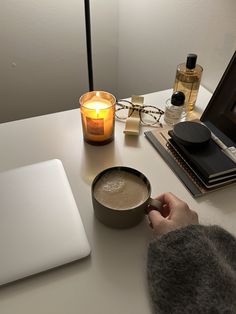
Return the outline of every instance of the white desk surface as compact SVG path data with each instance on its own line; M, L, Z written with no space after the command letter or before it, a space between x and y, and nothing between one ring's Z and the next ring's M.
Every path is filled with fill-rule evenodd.
M98 147L84 143L82 133L80 111L77 109L3 124L0 125L0 145L1 149L0 166L0 171L49 159L58 158L62 161L68 176L88 237L92 250L91 256L83 260L18 282L4 287L0 288L0 314L35 314L39 313L48 314L118 314L122 313L133 314L151 313L151 308L146 279L146 261L147 245L152 236L151 232L145 221L132 229L118 230L107 228L94 218L90 192L91 183L96 174L105 168L116 165L124 165L136 168L144 173L151 181L153 197L165 191L171 191L184 200L194 209L198 212L201 224L219 224L236 235L235 224L236 219L235 198L236 187L232 186L212 193L200 198L194 199L185 187L158 154L143 134L144 128L138 138L123 135L124 123L116 122L115 141L107 145ZM145 95L145 103L156 104L164 109L165 100L171 96L171 90ZM197 103L197 107L204 109L212 95L201 87Z

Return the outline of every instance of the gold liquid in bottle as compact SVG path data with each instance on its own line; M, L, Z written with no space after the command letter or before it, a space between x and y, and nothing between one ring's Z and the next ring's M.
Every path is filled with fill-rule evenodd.
M173 91L181 91L184 93L185 97L185 103L184 105L186 113L193 110L194 109L200 85L201 78L203 70L203 69L200 65L196 64L197 56L196 54L188 54L186 63L183 63L177 66L176 77L174 86Z

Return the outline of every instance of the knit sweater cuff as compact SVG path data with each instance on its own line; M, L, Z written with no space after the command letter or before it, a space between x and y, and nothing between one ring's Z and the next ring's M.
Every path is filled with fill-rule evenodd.
M226 231L217 226L192 225L168 233L152 241L149 246L148 251L148 255L147 272L150 291L155 313L236 313L236 239Z

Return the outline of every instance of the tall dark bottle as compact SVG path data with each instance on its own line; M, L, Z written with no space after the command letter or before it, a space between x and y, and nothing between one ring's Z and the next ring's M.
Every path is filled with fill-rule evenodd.
M181 91L184 93L185 97L185 103L184 105L186 113L193 110L194 109L200 85L203 69L199 64L196 64L197 59L197 55L195 54L188 54L187 58L186 63L182 63L177 66L175 82L174 86L173 91Z

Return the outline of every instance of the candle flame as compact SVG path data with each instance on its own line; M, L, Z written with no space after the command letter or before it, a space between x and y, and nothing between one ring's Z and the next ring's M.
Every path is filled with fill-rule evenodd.
M95 108L97 117L99 117L99 111L100 113L99 107L98 103L97 105L96 103Z

